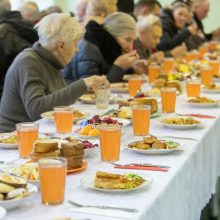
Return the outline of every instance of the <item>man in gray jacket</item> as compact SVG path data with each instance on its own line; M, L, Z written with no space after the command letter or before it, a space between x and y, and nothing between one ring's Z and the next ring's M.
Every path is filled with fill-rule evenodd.
M98 76L94 76L76 81L68 86L65 85L64 80L60 72L64 65L68 64L75 53L77 49L76 45L78 40L82 36L83 30L74 18L70 17L69 14L56 14L56 13L45 17L35 26L38 30L39 40L32 48L25 50L18 55L10 67L6 75L4 90L0 106L0 132L7 132L15 130L15 123L38 120L43 112L51 110L56 106L63 106L72 104L75 101L89 88L96 90L103 84L109 86L108 82L104 77Z

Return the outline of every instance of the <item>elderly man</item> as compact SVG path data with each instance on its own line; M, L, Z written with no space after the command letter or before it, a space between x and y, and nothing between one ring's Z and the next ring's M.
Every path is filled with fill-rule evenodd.
M209 34L207 34L204 32L204 28L202 22L202 20L206 18L210 9L210 4L209 0L194 0L192 6L192 10L194 14L194 20L196 23L199 29L204 35L206 39L206 40L210 40L216 37L220 37L220 29L218 29Z
M149 58L154 62L161 62L161 61L164 57L163 52L157 52L153 54L152 53L152 49L156 48L159 42L162 35L162 27L161 23L160 18L156 16L151 14L142 18L137 22L138 38L135 42L135 47L141 59L149 59Z
M103 76L94 76L79 80L67 86L65 85L64 80L60 72L64 65L69 63L77 49L76 45L83 32L82 28L78 22L68 14L61 13L61 14L54 13L43 18L36 26L38 30L39 40L32 48L25 50L18 55L9 69L6 76L4 89L0 109L0 132L4 132L13 131L15 128L15 124L21 122L38 120L43 112L51 110L56 106L64 106L72 104L75 101L89 88L96 90L103 85L109 86L108 82Z
M33 30L33 26L29 22L25 22L22 18L20 12L16 11L10 11L11 7L9 0L0 0L0 56L0 99L1 99L4 82L5 75L9 67L18 53L24 49L32 46L32 44L38 40L37 32Z
M138 38L135 42L135 48L141 59L150 59L152 62L159 63L164 59L164 56L172 57L183 57L186 52L186 48L185 45L182 45L173 49L174 50L163 52L161 51L159 52L155 49L160 41L160 39L163 33L162 26L160 18L152 14L147 16L143 17L137 22L137 26Z

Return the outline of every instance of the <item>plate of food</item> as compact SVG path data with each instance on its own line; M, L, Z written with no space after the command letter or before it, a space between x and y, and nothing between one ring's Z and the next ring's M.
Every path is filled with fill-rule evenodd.
M206 93L220 93L220 85L219 84L211 83L211 84L204 87L203 86L203 91Z
M74 123L76 123L76 122L89 116L91 114L87 112L83 112L78 110L74 110L73 112L74 118ZM45 112L41 114L41 117L44 118L51 120L54 120L54 111L47 111L49 112Z
M110 193L122 193L134 191L139 190L144 188L146 189L150 187L152 183L152 179L148 176L130 173L122 173L124 174L118 173L111 173L98 171L95 173L91 173L85 176L81 179L81 184L87 188L99 191Z
M201 121L196 119L192 117L167 117L159 120L159 124L163 125L165 127L172 129L183 130L194 129L202 127L204 125L204 121Z
M2 170L7 173L22 177L24 179L28 182L31 183L38 184L39 182L39 178L38 165L39 164L30 162L31 163L26 163L20 164L4 167Z
M153 155L162 154L166 154L171 153L175 151L180 150L182 149L181 144L178 143L173 141L163 140L159 140L157 137L153 136L146 136L148 137L143 137L143 140L130 143L126 148L126 149L142 154L148 154Z
M191 97L187 99L187 101L190 106L197 107L215 107L219 105L219 101L211 99L212 98L202 97Z
M128 87L128 83L111 83L110 90L111 92L120 93L128 93L129 91Z
M29 183L27 183L27 181L20 177L13 175L5 173L0 173L0 206L1 206L8 210L14 209L21 205L27 200L34 194L38 192L38 187Z
M0 148L9 149L17 149L18 147L17 139L17 135L14 133L0 133Z
M96 102L96 98L95 94L86 94L82 95L79 99L80 101L86 104L95 104ZM111 96L110 99L110 103L114 103L115 99L115 96Z

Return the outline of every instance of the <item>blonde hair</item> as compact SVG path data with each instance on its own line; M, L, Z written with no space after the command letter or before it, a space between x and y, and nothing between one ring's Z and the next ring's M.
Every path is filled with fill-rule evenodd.
M162 27L161 21L159 17L152 14L151 14L147 16L140 17L137 23L137 27L138 31L143 31L152 27L153 26L158 26Z
M37 29L39 37L39 41L42 46L50 50L54 49L56 45L57 41L62 40L66 42L66 43L79 39L83 34L84 30L81 26L76 20L67 13L54 13L44 17L40 22L35 25L35 29Z
M121 36L127 33L134 32L136 33L136 22L133 17L125 13L121 12L116 12L112 14L111 14L105 18L104 23L104 27L112 36L116 37Z

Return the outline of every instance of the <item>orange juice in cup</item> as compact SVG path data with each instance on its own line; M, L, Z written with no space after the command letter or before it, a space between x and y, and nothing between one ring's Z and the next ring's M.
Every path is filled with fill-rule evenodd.
M42 203L46 205L55 205L60 204L64 201L65 183L66 179L67 163L66 159L61 157L55 157L53 158L43 158L38 161L40 180L40 184Z
M54 110L54 118L56 126L56 129L57 133L63 134L70 133L72 132L73 120L73 109L70 107L61 106L59 107L55 107Z
M24 158L28 158L31 152L32 152L32 148L34 143L38 138L38 135L39 125L35 123L29 122L25 122L27 123L22 123L16 124L17 135L18 139L19 153L20 157Z
M148 70L149 83L151 83L155 81L158 77L160 73L160 66L156 65L149 65Z
M163 71L168 74L173 68L174 63L174 59L172 58L166 58L165 60L164 58L163 65Z
M210 85L212 83L212 79L213 75L212 72L213 72L212 68L209 68L205 69L201 69L200 71L202 84L205 86Z
M204 46L206 45L202 46L199 48L200 58L204 58L203 57L207 52L208 54L209 49L208 46Z
M129 92L130 96L135 96L139 89L140 91L142 84L142 80L139 78L131 78L131 80L130 78L128 82Z
M194 52L189 52L185 55L185 59L186 63L190 63L191 61L195 59L195 57L196 57Z
M201 88L201 84L200 80L193 80L189 79L189 81L188 79L186 83L187 97L198 97L200 96Z
M177 92L176 88L162 88L161 90L162 106L162 112L165 113L171 113L175 112L176 98L176 90Z
M121 126L119 125L99 125L98 128L100 132L100 141L101 157L102 161L118 161L120 156L120 150L121 132Z
M133 127L133 131L134 135L140 136L144 136L149 134L150 123L151 107L152 106L146 105L135 105L133 106L132 107L132 111Z
M210 61L210 65L212 68L212 74L213 76L219 74L219 70L220 66L218 61Z

